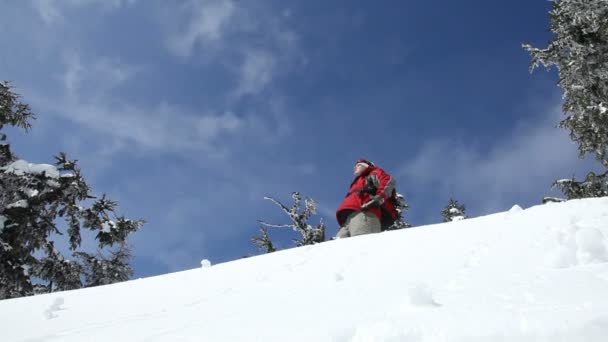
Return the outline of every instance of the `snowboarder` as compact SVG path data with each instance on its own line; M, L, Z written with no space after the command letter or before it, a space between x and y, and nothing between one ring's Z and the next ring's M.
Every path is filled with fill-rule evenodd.
M373 233L377 233L385 229L395 221L398 215L392 200L396 196L394 179L382 169L376 166L371 162L365 159L360 159L355 162L354 171L355 177L345 198L337 210L336 217L340 228L335 238L342 238L359 235Z

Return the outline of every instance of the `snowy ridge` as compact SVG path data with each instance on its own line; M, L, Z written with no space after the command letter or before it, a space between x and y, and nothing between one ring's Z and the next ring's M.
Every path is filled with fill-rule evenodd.
M522 210L517 206L507 212L465 220L328 242L210 266L207 260L201 268L107 286L4 301L0 302L1 341L383 341L605 341L608 331L608 198L551 203Z

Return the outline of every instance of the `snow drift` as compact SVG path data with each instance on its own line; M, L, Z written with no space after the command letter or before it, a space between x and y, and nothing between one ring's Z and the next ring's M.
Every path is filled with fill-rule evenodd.
M523 210L517 206L507 212L471 219L327 242L211 266L207 260L201 268L113 285L4 301L0 302L1 341L270 341L606 341L608 331L608 198L551 203Z

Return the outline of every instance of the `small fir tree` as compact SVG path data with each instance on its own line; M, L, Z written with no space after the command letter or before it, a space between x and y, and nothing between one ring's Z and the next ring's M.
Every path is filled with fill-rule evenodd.
M467 218L465 212L465 205L461 204L456 200L450 198L446 207L442 211L443 222L450 222L455 221L462 220Z
M395 207L398 213L397 220L389 227L385 230L396 230L400 229L409 228L413 226L405 220L404 216L405 212L409 209L409 205L406 203L405 198L402 194L398 193L397 192L395 200Z

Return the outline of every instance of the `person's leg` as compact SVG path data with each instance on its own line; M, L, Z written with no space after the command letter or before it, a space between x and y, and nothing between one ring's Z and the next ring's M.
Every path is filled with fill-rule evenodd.
M350 237L351 236L347 226L345 224L345 226L340 228L336 236L337 239Z
M381 227L379 219L373 214L368 212L357 212L351 219L348 225L348 227L351 236L364 235L362 234L378 233L381 231Z
M356 215L359 212L355 211L351 211L346 218L344 222L344 224L339 230L336 236L336 238L347 238L352 236L349 226L351 221Z

